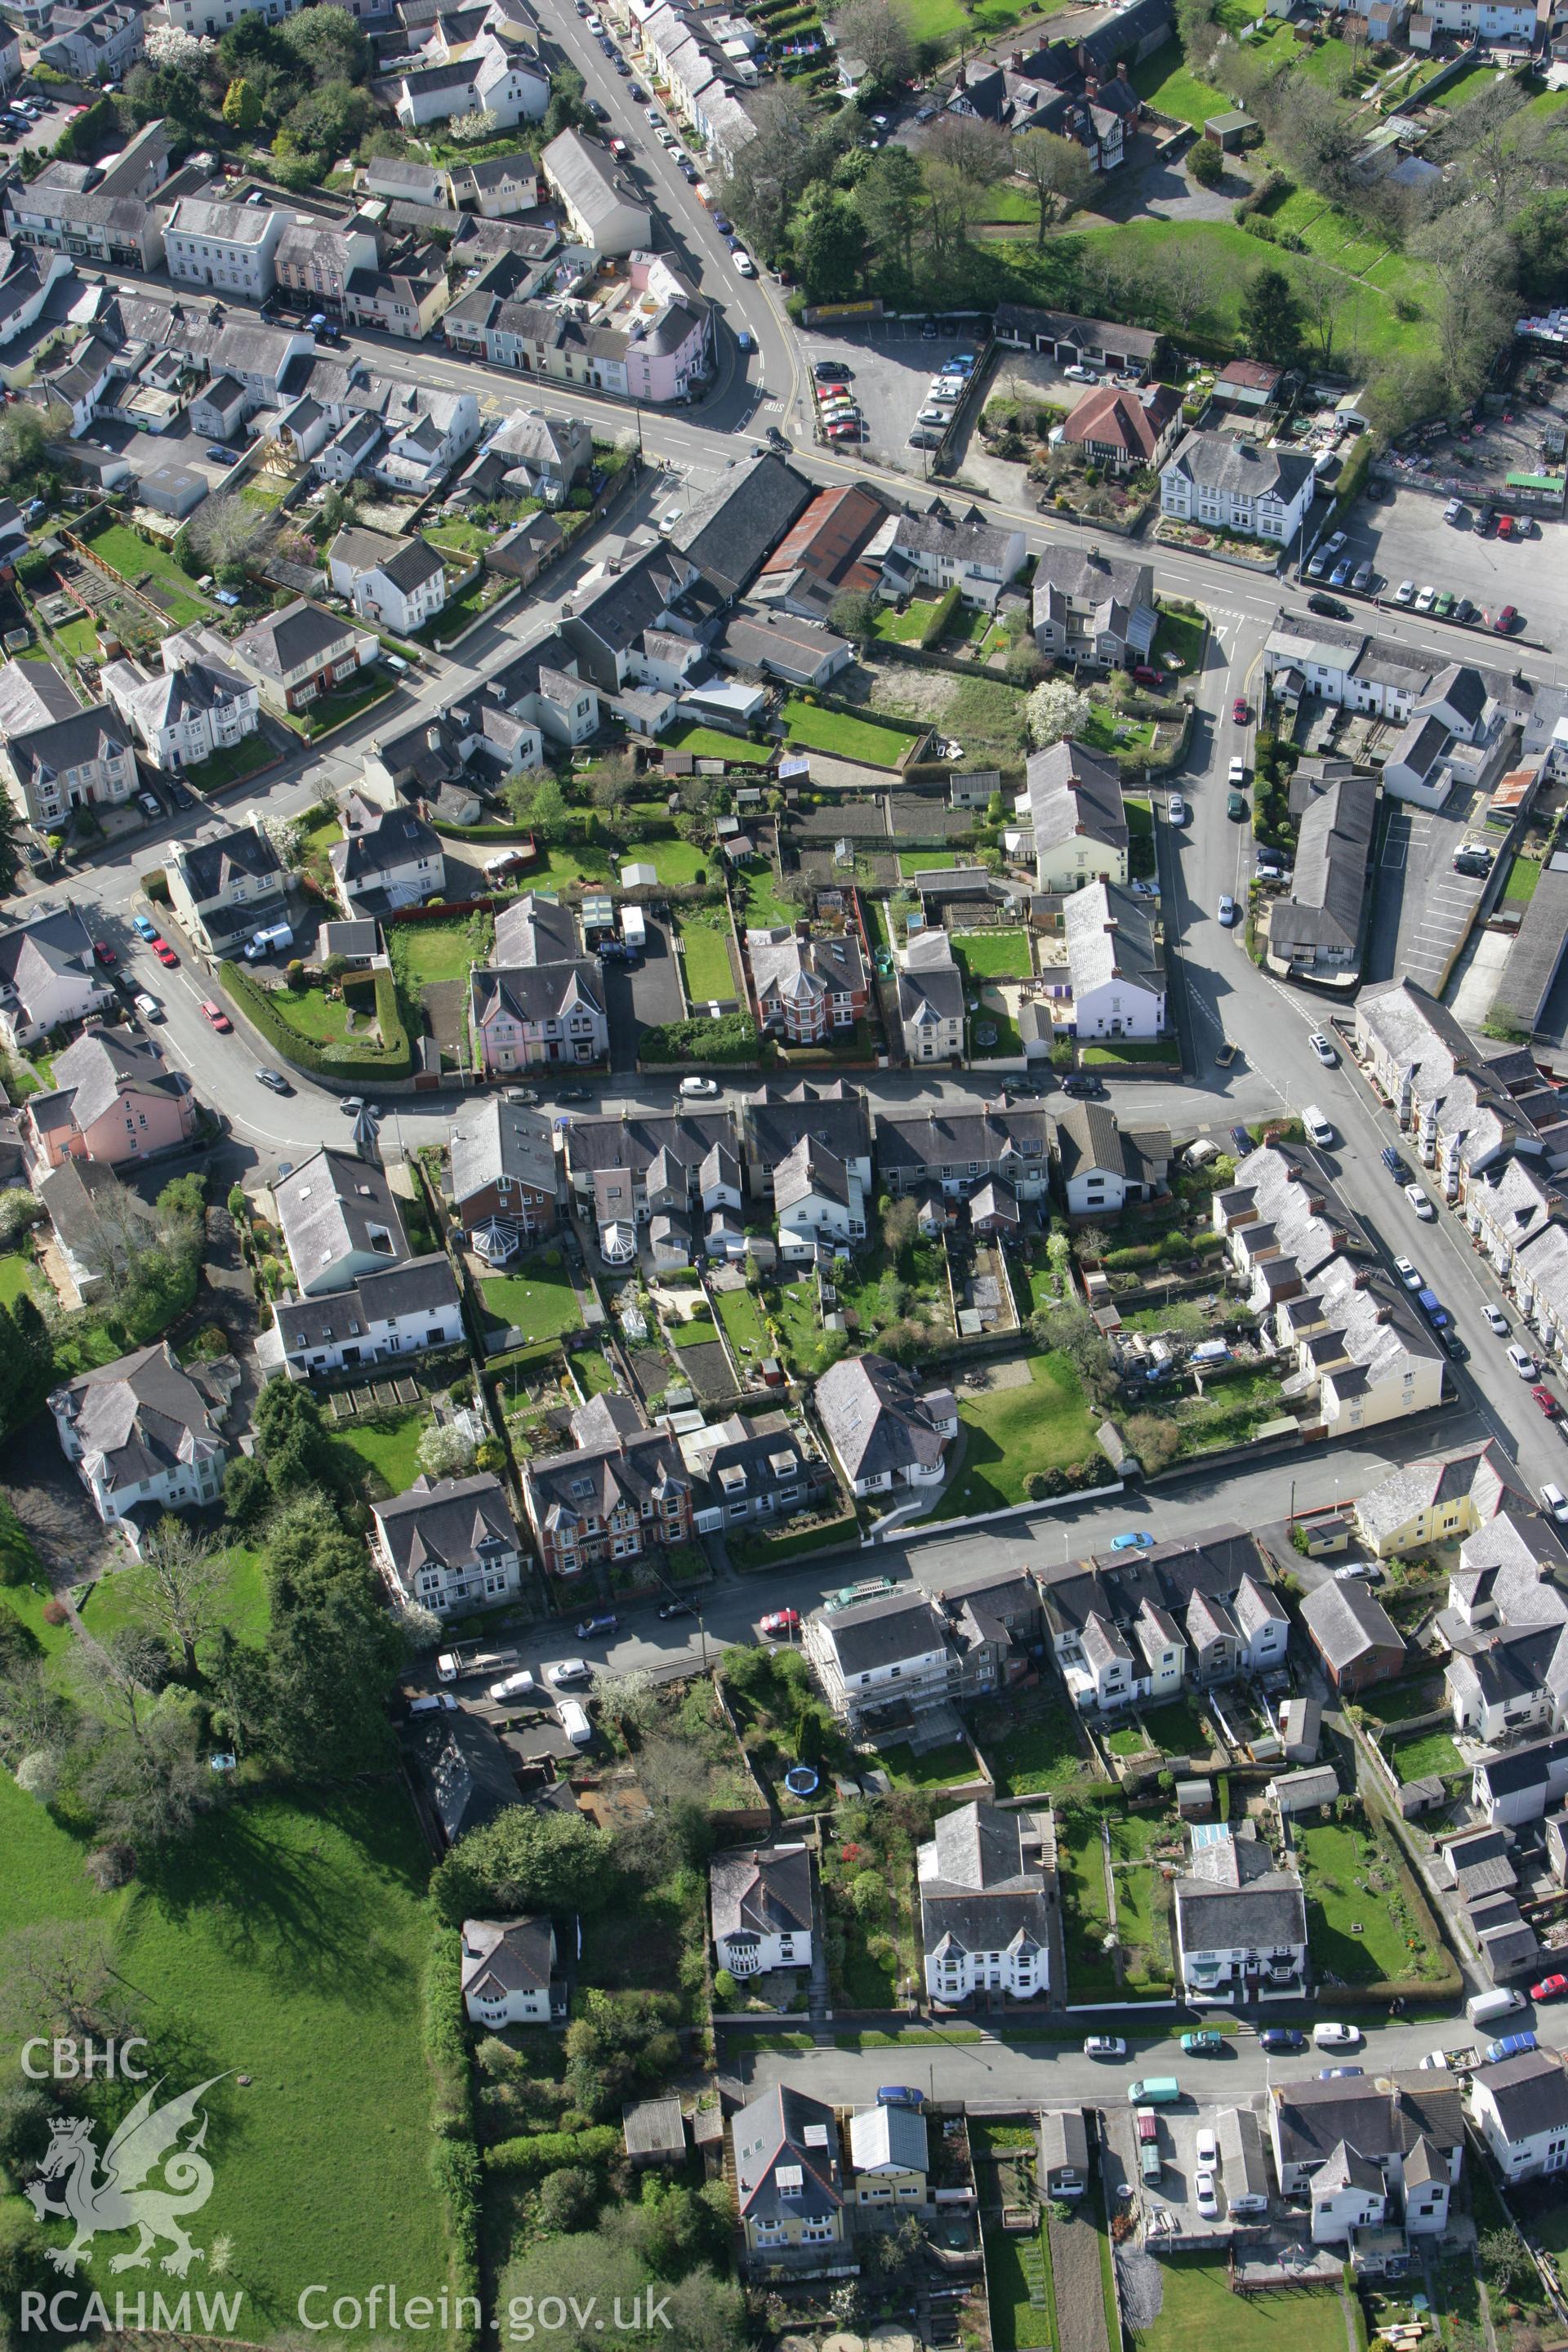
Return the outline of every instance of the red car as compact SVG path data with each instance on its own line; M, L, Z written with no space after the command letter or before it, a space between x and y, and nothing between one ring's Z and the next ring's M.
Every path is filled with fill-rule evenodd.
M1535 1385L1531 1390L1531 1397L1547 1419L1557 1419L1561 1412L1560 1404L1552 1392L1543 1385Z
M1558 1973L1550 1976L1530 1988L1530 1998L1532 2001L1541 2002L1559 1998L1568 1991L1568 1975Z
M1500 609L1492 625L1494 633L1507 635L1511 633L1519 624L1520 616L1515 607L1510 604Z
M1237 725L1249 723L1251 715L1247 700L1243 697L1237 697L1233 706L1233 721Z
M1164 673L1158 668L1149 665L1136 665L1131 673L1135 683L1151 688L1163 688L1165 683Z
M166 940L160 935L154 937L149 943L160 962L167 968L177 968L179 963L178 956Z
M116 953L105 940L99 940L94 943L95 958L100 965L106 968L112 968L117 964L118 959Z
M232 1032L232 1022L217 1003L212 1000L203 1000L200 1008L205 1017L215 1031L220 1034L228 1034Z
M760 1622L760 1631L767 1638L779 1638L795 1633L799 1629L801 1621L798 1612L791 1607L763 1616Z

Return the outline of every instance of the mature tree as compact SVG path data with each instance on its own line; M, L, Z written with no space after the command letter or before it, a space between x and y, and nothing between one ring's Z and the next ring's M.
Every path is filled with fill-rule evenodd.
M17 1928L0 1940L0 2040L18 2042L32 2036L100 2038L120 2028L131 2012L129 1989L113 1970L107 1939L97 1927L74 1920L41 1922Z
M858 289L866 238L850 196L818 186L797 211L791 229L797 267L808 298L818 302L849 299Z
M1560 303L1568 290L1568 194L1542 194L1533 198L1516 217L1512 229L1515 283L1521 297L1529 301L1544 305Z
M585 86L582 75L569 66L560 66L552 75L550 99L540 134L542 142L547 143L564 131L571 129L592 129L594 121L585 99Z
M0 412L0 484L8 487L31 479L43 468L47 461L47 429L43 414L34 406L16 404Z
M624 2207L616 2219L658 2278L671 2281L683 2277L699 2263L718 2263L723 2259L729 2230L726 2189L722 2180L708 2183L699 2189L647 2173L643 2179L641 2204Z
M196 1817L216 1801L219 1787L205 1758L198 1720L182 1694L170 1692L133 1719L127 1708L122 1727L102 1741L81 1777L81 1790L103 1836L138 1851L174 1843L187 1833Z
M439 1913L456 1925L468 1916L510 1916L525 1912L597 1911L611 1899L619 1874L611 1837L581 1814L539 1814L521 1808L508 1811L468 1836L442 1861L430 1884Z
M369 40L358 22L345 7L321 4L285 18L277 27L278 41L300 66L307 69L318 89L335 82L362 83L368 79L372 59Z
M85 1632L79 1635L70 1654L71 1676L83 1707L103 1730L135 1743L150 1738L152 1719L157 1709L159 1695L167 1680L170 1662L165 1645L146 1627L127 1625L116 1629L101 1643Z
M1086 202L1094 177L1085 152L1078 141L1038 130L1026 131L1013 141L1013 170L1026 182L1037 207L1037 248L1044 248L1047 228L1069 216Z
M741 149L721 184L721 201L763 253L772 254L780 247L790 215L814 177L823 154L821 125L805 94L795 82L784 82L757 97L750 109L755 133Z
M1005 131L976 116L942 114L931 127L924 152L931 162L947 166L977 191L997 184L1014 167L1014 142Z
M0 1662L0 1759L14 1770L25 1756L54 1751L67 1737L68 1722L66 1707L57 1688L47 1680L42 1657L19 1654Z
M612 753L601 764L593 780L592 797L594 806L613 817L619 817L628 805L631 797L632 777L627 761L622 754Z
M238 77L228 83L222 106L223 120L241 137L251 135L259 126L262 117L262 102L260 91L253 81L245 77Z
M237 492L206 499L185 527L194 548L215 572L239 567L257 551L271 527L267 513L245 503Z
M1342 104L1322 85L1296 71L1289 79L1288 89L1279 90L1272 132L1292 170L1325 195L1354 199L1361 192L1354 167L1365 137L1352 110Z
M924 202L923 179L919 161L903 146L892 145L874 155L856 191L856 204L876 254L883 259L896 259L906 272L912 270L914 237Z
M250 1691L240 1675L236 1694L258 1725L258 1742L286 1768L300 1777L330 1780L385 1765L390 1747L385 1702L405 1662L401 1629L384 1607L359 1546L351 1538L349 1547L359 1554L353 1571L321 1579L280 1612L275 1600L263 1686Z
M569 820L566 802L561 784L552 775L545 774L534 784L528 821L541 840L547 842L559 838L565 829Z
M1285 366L1294 364L1301 347L1303 326L1302 309L1289 279L1279 268L1267 266L1254 275L1242 299L1239 327L1252 355Z
M533 2200L533 2219L538 2230L552 2237L592 2229L598 2212L602 2192L598 2176L586 2167L566 2167L545 2177Z
M1030 740L1039 750L1080 731L1088 723L1092 709L1091 698L1063 678L1049 678L1033 689L1026 704L1026 720Z
M1225 177L1226 166L1224 152L1215 142L1201 136L1194 141L1185 158L1186 169L1191 179L1201 187L1207 189L1217 188Z
M1519 2231L1510 2225L1490 2229L1479 2239L1478 2249L1483 2268L1489 2280L1504 2289L1531 2274L1532 2268L1530 2253Z
M145 35L142 54L155 66L170 68L200 78L208 70L216 54L216 41L166 26L153 28Z
M881 1215L881 1232L884 1246L895 1263L913 1243L918 1232L919 1207L916 1202L908 1196L888 1200Z
M883 92L910 79L916 61L916 42L909 16L898 0L844 0L834 19L839 56L858 60L863 69L864 82Z
M142 1603L180 1654L185 1675L194 1681L197 1672L196 1643L217 1626L230 1583L226 1556L216 1551L209 1536L170 1513L160 1520L143 1553L147 1574L142 1588Z
M325 1426L318 1401L309 1390L293 1381L272 1381L263 1388L252 1418L258 1448L272 1494L280 1500L317 1489L341 1488L353 1468Z
M1469 204L1445 215L1412 240L1412 251L1430 265L1440 284L1441 297L1436 314L1437 340L1449 397L1456 405L1469 400L1480 389L1516 307L1510 295L1510 257L1505 242L1490 231L1479 206Z
M1058 1349L1068 1357L1091 1395L1101 1397L1115 1386L1108 1346L1086 1307L1073 1302L1038 1310L1030 1318L1030 1332L1043 1349Z
M422 1434L416 1451L418 1468L433 1479L463 1476L472 1468L476 1451L475 1441L466 1429L452 1423L434 1424Z
M880 599L871 591L847 590L836 596L829 608L828 616L831 626L841 635L860 643L868 642L873 635L877 617L882 607Z

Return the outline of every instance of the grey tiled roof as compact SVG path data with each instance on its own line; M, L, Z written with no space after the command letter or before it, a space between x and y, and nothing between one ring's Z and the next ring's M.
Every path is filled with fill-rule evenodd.
M855 1482L917 1464L930 1470L942 1461L945 1442L937 1430L931 1411L912 1375L886 1358L872 1354L842 1359L817 1381L814 1397L823 1424L847 1475Z
M452 1198L458 1206L494 1185L503 1176L553 1198L555 1188L555 1160L547 1120L540 1114L496 1097L481 1102L462 1105L454 1118L449 1143Z

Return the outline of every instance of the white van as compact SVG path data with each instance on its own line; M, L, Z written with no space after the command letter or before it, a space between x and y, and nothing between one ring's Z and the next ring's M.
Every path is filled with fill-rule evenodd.
M247 961L258 961L266 956L291 946L293 941L291 927L287 923L282 922L258 929L243 951Z
M1482 2025L1522 2009L1526 2004L1525 1995L1518 1990L1499 1989L1471 1997L1466 2003L1466 2017L1472 2025Z
M1332 1145L1335 1139L1335 1131L1320 1108L1315 1105L1309 1105L1302 1113L1303 1127L1310 1139L1315 1145L1323 1148Z
M591 1743L593 1735L590 1718L581 1703L569 1697L563 1697L557 1701L557 1714L563 1732L570 1742L578 1747L585 1747Z

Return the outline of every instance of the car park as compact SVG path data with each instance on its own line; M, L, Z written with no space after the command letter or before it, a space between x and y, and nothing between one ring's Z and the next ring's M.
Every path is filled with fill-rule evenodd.
M1318 550L1310 559L1305 568L1305 577L1310 580L1321 580L1328 570L1331 559L1326 550Z
M1416 595L1416 585L1414 580L1406 579L1401 583L1395 592L1392 600L1396 606L1406 607L1414 604Z
M232 1034L232 1021L214 999L201 1000L200 1008L203 1015L215 1031L220 1034Z
M1533 1383L1539 1380L1539 1365L1528 1350L1518 1343L1511 1343L1506 1350L1508 1359L1517 1374L1521 1380Z
M1405 1196L1416 1216L1424 1222L1434 1222L1436 1218L1436 1210L1430 1199L1416 1182L1406 1183L1403 1188Z
M1331 1067L1337 1066L1338 1055L1328 1036L1320 1031L1310 1034L1309 1043L1316 1056L1324 1066Z
M1511 1329L1506 1316L1496 1305L1488 1304L1483 1310L1485 1318L1492 1331L1500 1336L1507 1337Z
M1347 559L1342 558L1334 566L1330 578L1330 585L1337 590L1349 585L1353 569L1352 562Z

